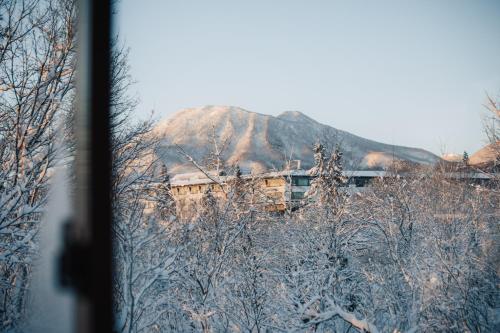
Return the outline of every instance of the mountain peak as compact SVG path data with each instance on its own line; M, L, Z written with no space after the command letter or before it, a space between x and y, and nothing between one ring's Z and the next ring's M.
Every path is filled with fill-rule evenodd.
M291 121L305 121L309 122L318 123L317 122L303 113L299 111L285 111L277 116L277 118L284 120Z

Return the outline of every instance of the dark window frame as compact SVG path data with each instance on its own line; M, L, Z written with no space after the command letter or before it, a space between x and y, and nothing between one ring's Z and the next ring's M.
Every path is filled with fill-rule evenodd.
M75 168L76 172L75 211L70 222L65 227L65 243L60 260L60 281L63 286L73 289L76 295L76 302L74 322L74 331L81 333L100 332L114 332L112 280L113 267L112 254L111 164L110 106L111 58L111 0L78 0L79 16L77 98L75 123L76 149Z

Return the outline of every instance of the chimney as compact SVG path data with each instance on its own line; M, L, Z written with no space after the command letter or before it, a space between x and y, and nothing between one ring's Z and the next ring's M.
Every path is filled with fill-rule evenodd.
M288 164L288 169L291 170L300 170L301 168L301 160L290 160Z

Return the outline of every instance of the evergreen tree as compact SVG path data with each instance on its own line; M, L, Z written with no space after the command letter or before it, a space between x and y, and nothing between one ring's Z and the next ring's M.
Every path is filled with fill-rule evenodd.
M468 165L469 167L469 156L467 152L465 151L464 151L462 160L464 165L467 167Z
M328 157L323 144L317 143L313 146L315 165L310 174L315 177L311 184L311 189L310 194L315 196L319 204L331 203L337 200L339 196L342 196L338 190L338 188L345 185L348 179L343 175L342 156L343 155L338 144Z

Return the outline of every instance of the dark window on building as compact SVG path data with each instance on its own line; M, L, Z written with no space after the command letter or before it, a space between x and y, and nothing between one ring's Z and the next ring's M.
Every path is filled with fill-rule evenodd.
M303 199L305 197L305 193L303 192L291 192L291 198L292 200L297 199Z
M370 177L355 177L354 180L356 187L363 187L367 186L368 182L370 181Z
M292 177L292 185L297 186L309 186L310 184L310 182L309 177Z

